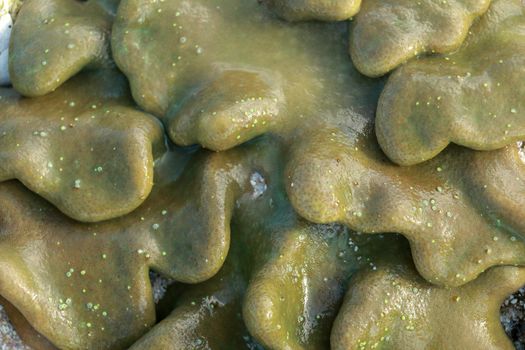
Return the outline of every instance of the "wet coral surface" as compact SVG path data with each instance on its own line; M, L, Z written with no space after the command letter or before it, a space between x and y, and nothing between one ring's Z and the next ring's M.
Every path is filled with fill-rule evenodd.
M439 57L430 57L411 62L398 70L392 75L383 92L378 106L376 127L378 140L383 150L394 162L405 165L418 163L434 157L451 142L479 150L493 150L523 139L522 115L524 108L524 86L521 82L525 73L524 67L525 45L523 30L525 26L524 8L520 1L508 2L495 0L490 9L471 29L468 39L457 52Z
M519 288L525 285L525 167L520 146L525 94L523 79L525 4L520 0L327 1L323 0L120 0L25 0L16 16L9 42L9 85L0 88L0 300L13 326L0 333L1 347L47 349L471 349L510 349L521 346L523 319Z

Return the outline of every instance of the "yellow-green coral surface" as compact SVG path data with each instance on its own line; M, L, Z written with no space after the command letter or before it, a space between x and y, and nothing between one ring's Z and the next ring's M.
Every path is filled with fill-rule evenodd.
M479 349L514 349L499 323L499 308L505 297L525 283L525 269L514 267L500 267L489 270L472 283L458 288L440 289L422 280L413 267L409 257L401 253L394 258L390 257L389 261L378 262L377 272L367 271L358 275L349 289L333 327L331 337L332 349L468 349L472 347Z
M19 13L13 29L9 58L9 67L11 80L14 86L21 94L29 96L38 96L46 94L54 90L70 78L85 68L98 68L111 66L111 61L109 49L109 38L113 16L118 0L94 0L82 1L60 0L25 0L24 4Z
M360 12L355 18L350 35L350 54L355 65L362 73L371 76L380 76L387 73L415 56L427 53L445 53L457 50L467 36L470 27L476 18L487 10L491 0L369 0L363 0Z
M525 6L521 0L495 0L486 15L477 22L465 44L455 53L439 57L429 57L411 62L397 70L389 79L378 105L376 127L378 140L383 150L394 162L404 165L415 164L432 158L451 142L478 150L494 150L523 139L525 135L525 85L523 81L525 77Z
M0 256L0 293L24 315L32 326L59 347L64 349L121 348L128 346L154 323L154 308L148 274L150 268L178 281L192 283L203 281L214 275L222 265L228 252L230 237L230 220L236 198L252 191L247 178L255 165L263 172L267 162L264 151L260 156L248 157L247 150L234 150L227 154L201 153L193 156L170 152L159 163L157 184L152 194L140 208L125 217L96 224L84 224L73 221L14 181L0 184L0 250L5 253ZM177 168L189 161L188 156L192 161L181 175Z
M504 349L512 347L497 317L502 300L525 282L525 165L515 141L522 139L517 131L500 144L498 129L475 113L510 110L513 120L498 112L497 118L518 127L522 85L521 40L524 4L517 0L477 1L372 1L140 0L104 1L27 0L15 24L10 61L14 75L13 86L0 91L0 296L21 336L36 349L365 349ZM408 133L423 128L419 120L401 124L384 114L417 107L431 110L432 103L412 101L406 93L426 95L444 84L451 96L437 95L437 111L457 111L451 114L467 125L469 112L497 148L489 152L451 138L433 156L421 157L432 135L444 136L452 132L446 118L434 117L444 130L430 123L418 145ZM417 161L397 161L394 155L400 148L384 135L401 131L400 143L412 145ZM150 279L151 270L173 282L157 305ZM381 75L423 52L387 78L373 79L360 74ZM347 55L360 40L361 59ZM484 78L497 85L485 94ZM290 23L279 17L293 21L321 19L325 22ZM395 88L396 81L422 84ZM386 109L388 97L400 104ZM466 85L478 94L461 94ZM354 17L354 22L325 23ZM453 145L441 151L451 141L474 149Z
M265 3L282 17L289 21L314 20L334 21L347 19L352 17L359 11L361 4L361 0L263 0L263 3Z
M425 53L446 53L458 49L465 39L473 22L488 9L491 0L421 0L417 1L407 0L263 0L266 4L280 16L291 21L319 20L324 21L334 21L352 19L349 44L349 51L353 61L359 71L366 75L373 77L382 76L412 58Z
M133 108L125 79L116 71L101 71L96 73L79 75L55 92L39 98L24 98L11 89L0 89L0 181L16 178L32 190L47 199L72 218L82 221L99 221L129 213L141 204L150 193L153 183L153 161L164 148L164 138L161 124L151 116Z

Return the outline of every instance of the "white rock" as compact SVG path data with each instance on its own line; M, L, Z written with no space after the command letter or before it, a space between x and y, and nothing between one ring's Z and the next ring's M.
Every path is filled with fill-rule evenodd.
M263 176L258 172L255 172L251 174L250 179L250 183L253 189L252 196L255 199L259 198L259 197L265 193L267 189L267 185L265 180Z
M0 86L10 85L10 80L8 66L8 48L0 53Z
M9 44L9 40L13 23L12 22L11 16L8 12L4 14L0 15L0 51L3 51L8 48Z
M8 54L9 42L12 28L13 24L11 16L8 12L10 4L10 0L0 0L0 85L9 85L10 83L8 67Z

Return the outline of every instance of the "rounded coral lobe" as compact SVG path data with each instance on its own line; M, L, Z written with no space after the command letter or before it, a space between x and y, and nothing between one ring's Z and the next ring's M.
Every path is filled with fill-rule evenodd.
M280 16L289 21L319 20L324 21L339 21L351 18L359 11L361 4L361 0L276 0L263 0L262 2L266 4Z
M522 141L524 4L522 0L85 0L26 0L18 14L11 39L0 36L0 47L8 59L13 87L0 88L0 299L23 340L35 349L302 349L512 349L499 320L500 306L507 296L525 283L525 168L516 140Z

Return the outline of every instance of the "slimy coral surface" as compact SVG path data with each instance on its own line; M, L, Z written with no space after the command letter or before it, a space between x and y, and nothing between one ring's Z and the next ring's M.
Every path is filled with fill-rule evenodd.
M523 61L525 5L521 0L459 1L194 0L86 0L25 0L15 20L8 53L12 85L0 89L0 301L23 342L34 349L292 349L512 349L512 344L500 322L499 311L504 299L525 284L525 165L516 142L524 139L519 125L524 109ZM164 293L153 292L151 274L166 280Z
M376 128L378 140L383 150L394 162L404 165L416 164L432 158L451 142L477 150L494 150L523 139L525 125L522 117L525 110L525 86L522 82L525 75L525 9L521 1L500 1L494 1L489 11L472 27L470 36L463 46L455 53L438 57L421 58L402 67L391 76L381 96L377 112Z
M500 267L490 270L471 283L461 287L449 289L441 289L422 281L413 268L409 257L401 253L386 264L378 263L377 271L363 273L355 277L354 284L349 289L333 327L331 340L333 349L374 348L410 349L437 348L457 349L469 348L474 344L481 349L513 349L512 344L498 323L500 306L507 295L525 283L525 272L524 268L508 267ZM477 324L472 328L467 324Z
M382 76L408 60L419 55L429 53L446 53L458 49L465 39L473 22L488 9L492 0L422 0L418 1L406 0L265 0L281 17L291 21L317 20L330 21L353 19L350 32L349 49L353 61L358 70L364 74L373 77Z
M80 221L99 221L129 213L142 203L150 192L153 184L153 161L164 148L162 127L158 121L151 116L134 109L125 79L116 71L100 71L89 75L81 74L56 91L45 96L33 99L23 98L12 89L0 89L0 180L18 179L28 187L48 200L69 216Z
M118 0L95 0L81 1L59 0L31 0L25 2L21 8L17 18L17 23L13 30L9 60L9 66L12 84L21 94L29 96L41 96L53 91L67 80L85 68L98 68L110 66L109 37L113 16Z
M267 5L282 17L289 21L314 20L334 21L347 19L352 17L359 11L361 4L361 0L276 0L266 0Z
M350 39L350 52L354 63L361 72L369 76L380 76L392 70L415 56L428 53L444 53L457 50L466 38L470 27L474 21L487 10L492 0L423 0L419 1L405 0L363 0L360 12L356 17L352 27Z

